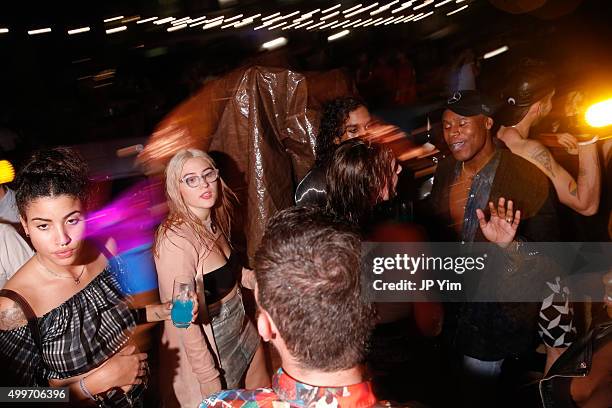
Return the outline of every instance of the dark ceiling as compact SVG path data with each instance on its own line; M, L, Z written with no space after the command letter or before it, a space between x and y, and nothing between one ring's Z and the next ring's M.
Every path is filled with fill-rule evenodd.
M356 24L355 19L394 18L389 25L350 27L348 36L329 43L327 37L345 27L298 27L282 30L306 12L321 9L313 15L313 25L318 23L322 11L341 3L315 0L291 1L196 0L116 1L18 2L0 5L0 27L9 30L0 34L0 49L4 59L0 69L0 88L3 96L0 106L0 126L10 127L25 137L30 145L50 144L120 137L145 136L165 113L195 90L207 76L220 74L250 60L287 66L299 70L326 69L337 67L353 68L361 52L374 56L394 50L404 50L414 62L420 79L426 82L430 70L448 63L461 48L471 47L480 55L506 44L511 49L503 55L483 62L483 83L495 83L501 70L523 55L547 58L568 78L583 76L609 85L612 60L609 49L612 33L609 22L612 6L609 0L459 0L445 1L441 7L435 7L440 1L417 0L402 10L391 12L409 1L383 1L360 14L338 20ZM244 22L247 17L260 14L253 22L240 28L215 26L204 31L202 24L170 32L172 24L136 23L151 16L196 19L205 15L208 22L222 16L227 20L240 14L244 15L230 22ZM287 45L273 52L261 51L261 44L280 36L287 37ZM360 3L367 8L374 1L342 1L339 16L327 19L324 23L349 14L344 12ZM261 19L278 12L280 17L292 15L260 29L254 29L264 23ZM406 19L420 12L427 15L419 21L394 23L402 14ZM51 33L28 35L27 30L51 27ZM68 30L88 26L91 31L69 36ZM390 3L390 7L373 16L368 14ZM126 26L124 31L108 34L106 30ZM466 9L451 15L446 14L467 5ZM105 18L124 17L105 24ZM285 26L268 29L285 21Z

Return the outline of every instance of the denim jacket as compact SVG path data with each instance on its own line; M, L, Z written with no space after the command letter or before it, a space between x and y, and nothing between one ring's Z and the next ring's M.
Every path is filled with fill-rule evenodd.
M521 210L521 222L517 233L521 240L529 242L547 242L558 241L559 233L557 214L558 200L555 191L547 177L535 166L506 149L498 148L496 153L474 178L468 197L464 214L464 223L461 237L457 237L449 226L451 222L449 200L450 186L459 175L461 170L461 163L450 156L440 162L435 175L433 188L429 202L437 219L442 226L438 234L439 241L449 241L482 242L486 241L479 228L475 210L480 207L488 217L488 201L496 202L501 197L514 200L514 208Z
M515 209L521 209L521 220L516 237L521 241L543 242L558 241L559 232L556 212L557 200L555 192L546 176L532 164L504 149L499 149L492 158L474 178L467 200L461 237L457 237L451 226L449 195L450 187L459 174L461 164L451 156L440 162L435 177L430 204L435 214L434 222L441 226L436 239L441 241L487 242L479 227L475 209L482 208L488 218L487 203L492 200L495 204L501 196L513 200ZM524 352L531 347L537 334L538 303L483 303L469 302L462 305L456 317L453 343L460 353L482 360L494 361ZM521 284L513 278L516 271L509 267L502 277L502 284L508 287ZM520 269L521 276L527 277L545 270L540 264L529 263L527 270Z

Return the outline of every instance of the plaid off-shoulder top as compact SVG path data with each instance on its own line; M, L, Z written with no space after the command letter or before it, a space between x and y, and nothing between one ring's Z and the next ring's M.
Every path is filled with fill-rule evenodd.
M50 379L63 379L83 374L100 365L124 346L136 325L136 313L130 309L125 296L122 292L114 273L120 263L113 259L99 275L80 291L60 305L37 319L41 337L42 355L35 342L28 325L6 331L0 329L0 354L3 360L8 361L13 380L24 386L44 385ZM41 287L41 295L44 296L45 287Z

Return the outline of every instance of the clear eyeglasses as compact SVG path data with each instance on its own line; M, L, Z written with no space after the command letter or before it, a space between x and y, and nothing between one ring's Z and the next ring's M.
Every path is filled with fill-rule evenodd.
M213 170L209 170L205 172L201 175L188 175L179 180L180 182L185 183L188 187L193 188L198 188L204 181L207 185L216 181L219 177L219 172L218 168Z

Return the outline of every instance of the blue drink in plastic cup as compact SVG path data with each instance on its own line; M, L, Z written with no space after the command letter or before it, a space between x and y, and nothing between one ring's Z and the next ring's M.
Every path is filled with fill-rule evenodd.
M175 327L180 328L188 328L192 319L193 301L191 300L175 300L172 305L171 316L172 321Z

